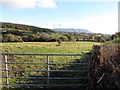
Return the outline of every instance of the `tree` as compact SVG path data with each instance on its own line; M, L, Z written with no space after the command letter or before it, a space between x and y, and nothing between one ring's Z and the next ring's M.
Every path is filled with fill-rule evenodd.
M76 36L76 41L80 41L80 36Z
M118 32L115 34L116 38L120 38L120 32Z
M75 40L74 36L70 35L67 35L69 41L75 41Z
M27 36L22 36L22 38L24 42L28 42L28 36L26 35Z
M60 40L64 41L68 41L68 37L67 36L63 36L59 38Z
M1 41L6 42L22 42L22 40L23 42L22 37L11 34L4 34L3 36L3 40Z

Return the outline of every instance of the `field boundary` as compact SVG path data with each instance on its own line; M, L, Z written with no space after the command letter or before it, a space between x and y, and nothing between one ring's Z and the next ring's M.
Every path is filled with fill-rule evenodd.
M73 77L74 78L64 77L59 78L57 77L50 77L50 72L62 72L60 73L65 72L89 72L89 69L86 70L85 68L89 66L89 62L83 62L73 63L72 64L82 65L84 65L84 69L82 70L50 70L50 65L57 64L55 65L60 64L65 64L63 65L68 64L70 64L72 63L55 63L53 61L52 64L49 60L49 57L54 56L64 56L62 57L69 56L80 56L88 58L90 56L86 54L32 54L16 53L11 53L6 52L2 53L4 60L4 62L0 62L0 64L5 65L5 70L1 70L5 72L5 76L1 76L0 78L5 78L6 80L6 84L5 84L1 86L5 86L8 90L10 86L12 86L9 82L9 78L25 78L23 77L10 77L8 73L11 71L13 71L8 68L9 63L10 64L33 64L35 63L25 62L26 63L22 62L24 63L20 62L8 62L8 55L13 55L28 56L46 56L46 63L39 63L41 64L45 64L47 65L47 69L45 70L39 70L39 72L45 72L47 73L47 77L26 77L29 78L33 78L40 79L38 78L47 79L47 84L16 84L13 86L41 86L49 88L49 87L53 87L64 86L64 87L69 86L86 86L89 84L79 84L81 83L75 84L51 84L50 81L51 79L55 80L54 79L58 80L56 79L62 80L66 79L67 80L82 79L88 79L88 77L84 76L86 77L81 77L77 78ZM31 72L35 71L38 72L38 70L30 70L27 72ZM23 71L27 71L25 70L20 70Z

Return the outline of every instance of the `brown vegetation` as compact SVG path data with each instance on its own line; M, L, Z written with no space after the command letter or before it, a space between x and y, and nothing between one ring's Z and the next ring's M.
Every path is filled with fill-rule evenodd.
M90 63L91 63L89 78L90 79L89 90L96 90L103 89L101 90L105 89L110 90L116 89L114 90L120 90L120 46L116 44L107 44L109 45L99 46L95 45L93 46L92 59Z

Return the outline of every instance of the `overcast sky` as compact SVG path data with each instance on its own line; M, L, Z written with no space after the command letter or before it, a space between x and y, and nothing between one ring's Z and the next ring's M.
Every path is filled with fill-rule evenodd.
M118 2L119 0L77 0L1 0L0 3L1 7L0 8L0 21L6 22L10 22L17 23L34 25L36 26L48 28L77 28L90 30L91 32L108 34L112 34L118 31Z

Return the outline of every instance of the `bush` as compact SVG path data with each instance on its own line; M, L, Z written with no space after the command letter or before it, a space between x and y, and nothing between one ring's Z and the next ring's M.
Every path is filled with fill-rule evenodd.
M116 45L118 44L111 43L106 45L100 46L93 46L92 58L91 62L90 75L89 73L90 77L89 76L90 80L90 87L89 85L90 89L88 90L101 90L99 89L105 90L103 89L111 90L116 89L114 90L119 90L120 88L120 46Z
M68 41L68 37L67 36L63 36L59 38L60 40L64 41Z
M1 41L6 42L22 42L22 40L23 42L22 37L16 35L10 34L3 34L3 40Z
M44 42L49 42L51 39L49 37L45 36L41 36L39 39L39 41Z
M69 41L75 41L75 37L71 35L67 35Z
M80 36L76 36L76 41L80 41Z

